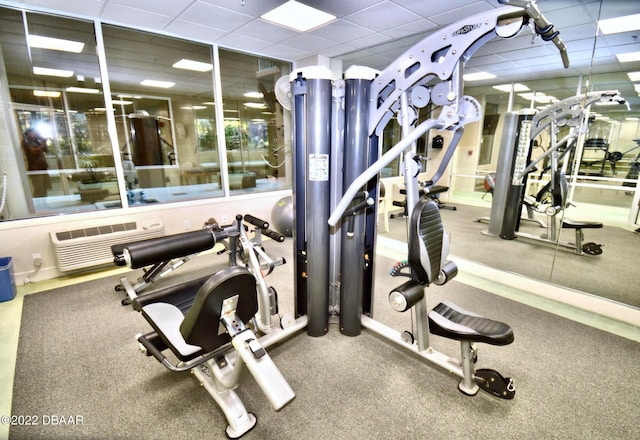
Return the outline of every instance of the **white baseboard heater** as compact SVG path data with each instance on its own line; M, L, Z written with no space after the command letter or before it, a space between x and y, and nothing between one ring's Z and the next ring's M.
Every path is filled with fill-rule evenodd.
M51 240L53 245L58 271L69 272L88 269L93 267L107 264L113 261L113 256L111 250L112 245L125 243L164 236L164 226L161 220L142 220L120 223L113 223L50 233Z

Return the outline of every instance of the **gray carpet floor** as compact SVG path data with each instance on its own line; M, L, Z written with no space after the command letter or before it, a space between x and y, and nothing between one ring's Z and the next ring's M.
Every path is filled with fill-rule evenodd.
M298 396L280 412L275 412L248 374L237 390L248 409L258 416L258 424L245 439L532 439L640 439L639 409L640 344L482 291L455 281L428 290L430 306L445 298L475 312L507 322L515 329L515 343L501 348L480 344L478 368L493 368L516 380L516 398L507 402L481 392L475 398L462 395L457 389L457 378L365 330L357 337L342 336L334 324L326 336L314 338L303 332L269 350L272 357ZM135 334L151 330L145 320L131 308L120 305L122 294L114 291L116 276L25 297L13 397L12 414L80 416L81 425L57 425L16 426L10 429L10 439L223 439L226 423L222 413L208 394L189 373L174 373L138 352ZM410 316L392 311L386 302L386 293L401 282L386 275L392 261L381 257L376 259L377 276L376 319L399 330L410 330ZM156 285L167 286L221 267L225 257L203 254ZM293 311L292 264L288 263L266 278L279 291L281 314ZM431 345L451 356L458 356L459 344L433 336ZM285 256L290 263L291 240L282 244L266 243L271 256ZM140 272L132 272L128 278L134 280Z

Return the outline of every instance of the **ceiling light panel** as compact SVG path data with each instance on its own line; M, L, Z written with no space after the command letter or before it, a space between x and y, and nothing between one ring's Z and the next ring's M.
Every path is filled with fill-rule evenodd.
M490 79L496 78L496 75L486 72L476 72L478 73L474 73L464 74L463 77L465 81L474 81Z
M305 5L294 0L289 1L278 7L262 15L261 18L265 21L302 32L308 31L316 28L335 20L336 16L327 13L312 7Z
M170 88L174 86L175 84L174 82L164 81L153 80L145 79L147 80L143 80L140 84L144 86L160 88Z
M175 63L174 63L172 67L180 69L190 70L200 72L207 72L213 70L213 65L209 63L205 63L187 59L182 59Z
M33 92L34 96L39 97L52 97L56 98L61 96L61 92L57 91L55 91L35 90Z
M628 52L630 53L626 53L616 54L616 56L621 63L628 62L640 61L640 52Z
M28 35L27 38L28 45L32 48L38 48L61 51L76 53L80 53L84 48L84 43L80 42L36 35Z
M33 73L36 75L52 76L59 77L68 78L74 75L73 71L57 69L46 68L34 66L33 69Z
M494 89L505 92L511 92L513 86L513 88L514 92L521 92L531 90L526 86L525 85L518 83L514 83L516 84L505 84L493 86Z
M618 33L640 30L640 14L633 14L614 18L601 20L597 23L600 30L604 35Z

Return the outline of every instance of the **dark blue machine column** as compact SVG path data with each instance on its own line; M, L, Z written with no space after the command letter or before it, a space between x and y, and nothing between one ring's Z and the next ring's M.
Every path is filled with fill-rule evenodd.
M340 312L340 331L344 334L350 336L358 336L361 331L361 318L365 285L370 289L370 283L365 283L365 271L368 266L366 262L371 258L371 249L365 249L365 237L367 210L361 210L355 214L353 221L353 231L348 231L346 218L342 221ZM369 102L371 79L364 75L358 70L350 70L345 73L345 118L343 172L343 188L347 187L366 170L369 164L369 147L368 126ZM360 203L364 199L358 199L353 202L351 206ZM376 194L371 194L374 199Z
M314 67L299 70L294 76L292 85L293 101L292 109L294 134L293 138L294 182L293 194L295 218L294 238L296 255L295 266L296 317L306 314L308 318L307 331L310 336L322 336L328 332L329 300L329 228L327 222L329 217L330 185L331 114L332 94L330 71L324 68Z

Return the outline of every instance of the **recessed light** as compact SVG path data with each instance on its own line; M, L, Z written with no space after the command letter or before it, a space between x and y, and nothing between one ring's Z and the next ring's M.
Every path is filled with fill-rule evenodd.
M91 88L71 87L67 87L66 90L68 92L75 93L96 94L100 93L100 89Z
M174 86L175 84L174 82L164 81L153 80L145 79L147 80L143 80L140 84L144 86L162 88L170 88Z
M640 52L627 52L629 53L616 54L616 56L620 62L624 63L625 62L629 62L640 61Z
M505 84L493 86L493 88L504 92L511 92L513 86L513 88L514 92L521 92L530 90L528 87L522 84L518 83L513 83L515 84Z
M337 17L317 9L298 2L294 0L289 1L262 15L261 18L266 21L282 26L303 32L316 28L335 20Z
M261 99L263 98L263 94L259 92L253 91L251 92L247 92L243 94L244 97L257 99Z
M604 35L631 31L640 30L640 14L635 14L608 19L598 20L598 26L599 28Z
M248 103L244 103L243 105L248 108L260 109L264 109L268 107L264 104L262 103L258 103L250 102Z
M627 74L630 80L633 81L640 81L640 71L635 71L637 72L627 72Z
M486 72L479 72L475 73L464 74L462 78L466 81L473 81L491 79L496 78L496 75Z
M134 103L132 101L120 100L112 100L112 104L117 105L130 105Z
M36 35L28 35L27 38L28 45L33 48L41 48L45 49L77 53L81 53L84 47L84 43L80 42Z
M205 63L187 59L182 59L175 63L174 63L172 67L182 69L195 71L200 72L205 72L213 70L213 65L209 63Z
M41 97L51 97L55 98L60 97L61 93L58 91L52 91L38 90L34 90L33 92L34 96Z
M73 76L74 72L67 70L55 69L39 67L33 66L33 73L37 75L42 75L68 78Z

